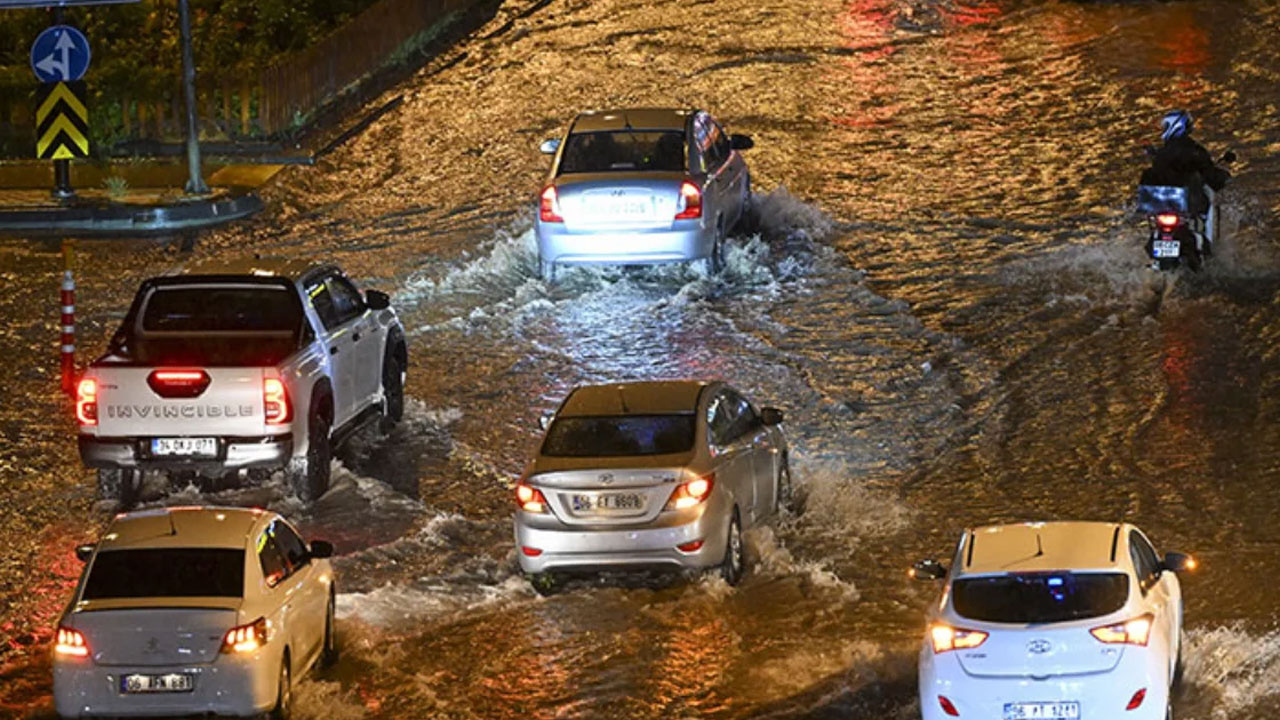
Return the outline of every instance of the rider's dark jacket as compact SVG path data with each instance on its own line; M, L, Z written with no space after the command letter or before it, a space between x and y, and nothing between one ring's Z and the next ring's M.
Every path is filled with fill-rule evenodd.
M1143 175L1142 184L1149 185L1196 186L1203 183L1218 192L1222 189L1230 175L1227 171L1217 166L1208 151L1196 141L1188 136L1170 138L1154 155L1152 165ZM1200 182L1195 182L1197 175Z

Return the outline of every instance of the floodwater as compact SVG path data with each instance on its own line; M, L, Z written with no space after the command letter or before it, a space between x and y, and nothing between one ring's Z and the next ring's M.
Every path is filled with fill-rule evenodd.
M267 192L270 210L250 224L204 238L192 253L149 242L84 244L79 262L82 346L100 349L141 279L199 258L256 252L336 259L364 284L390 291L410 334L409 411L389 437L361 437L343 453L331 492L309 509L276 485L207 494L154 479L146 502L267 504L337 545L343 661L297 689L301 718L918 718L914 661L935 586L909 582L904 569L921 556L947 556L965 526L1009 520L1126 519L1143 527L1160 548L1195 553L1204 567L1186 580L1186 681L1174 700L1178 718L1251 720L1271 717L1280 692L1280 627L1273 579L1280 571L1280 244L1280 6L1268 0L1077 2L1042 0L527 0L504 3L493 20L398 89L406 103L316 167L288 169ZM716 376L785 411L802 510L748 537L754 570L739 588L712 579L655 583L608 579L540 598L514 570L510 487L538 439L537 418L579 382ZM622 105L704 106L757 142L748 154L759 211L758 231L735 238L724 277L685 268L571 270L554 289L536 279L531 208L547 163L536 148L581 109ZM71 548L93 538L110 516L77 461L69 410L57 391L57 247L9 240L0 244L3 367L0 384L0 715L50 715L48 638L79 570ZM1146 270L1130 195L1160 114L1169 107L1191 108L1211 149L1241 155L1224 202L1225 238L1205 273L1160 277Z

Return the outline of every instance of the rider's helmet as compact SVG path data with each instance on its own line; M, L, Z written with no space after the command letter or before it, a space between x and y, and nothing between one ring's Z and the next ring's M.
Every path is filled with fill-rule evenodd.
M1189 112L1182 110L1174 110L1165 114L1161 122L1163 140L1167 141L1173 138L1183 137L1191 133L1193 129L1193 119Z

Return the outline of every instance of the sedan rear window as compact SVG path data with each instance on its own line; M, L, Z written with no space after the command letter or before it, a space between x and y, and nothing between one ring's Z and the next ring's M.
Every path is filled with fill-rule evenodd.
M264 285L260 287L232 286L224 287L204 286L160 288L151 293L142 311L141 328L143 332L176 332L189 333L212 332L295 332L301 324L302 314L300 303L284 287Z
M542 447L542 455L556 457L591 457L659 455L688 452L693 446L695 418L692 414L675 415L568 417L556 419L551 426Z
M1123 573L1068 573L1033 573L958 579L953 583L953 602L956 612L963 617L981 621L1026 624L1052 623L1103 616L1118 611L1126 602L1129 592L1129 578Z
M244 551L240 549L184 548L154 549L115 550L100 552L95 558L82 595L83 600L134 598L191 597L243 597Z
M683 131L610 131L578 133L569 135L559 166L559 173L597 173L623 171L658 171L681 172L685 166L685 136Z

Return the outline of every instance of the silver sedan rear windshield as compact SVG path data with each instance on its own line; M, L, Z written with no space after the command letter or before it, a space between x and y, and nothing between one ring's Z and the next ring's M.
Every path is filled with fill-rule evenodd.
M648 171L681 172L685 167L685 136L683 131L637 131L576 132L569 136L561 158L559 169L560 174Z
M135 598L187 597L243 597L244 551L240 549L196 548L163 548L103 551L96 555L82 595L83 600Z
M1063 573L1032 573L958 579L953 584L953 604L957 613L966 618L983 621L1024 624L1052 623L1103 616L1120 610L1128 599L1129 583L1127 575L1120 573Z
M540 452L545 456L558 457L596 457L662 455L688 452L693 447L695 420L693 414L672 414L668 415L648 415L569 417L555 419L549 430Z

